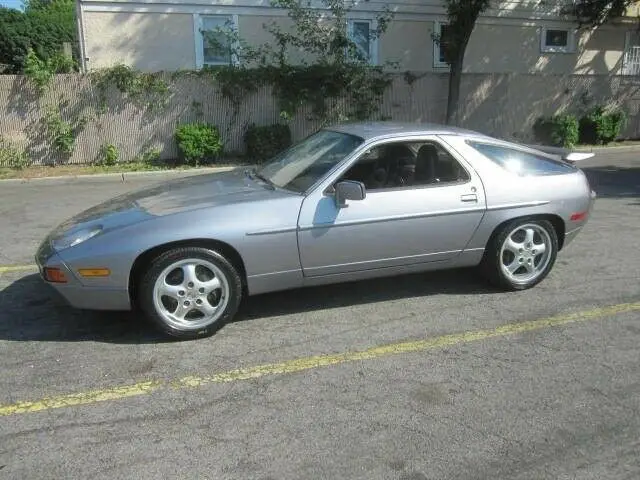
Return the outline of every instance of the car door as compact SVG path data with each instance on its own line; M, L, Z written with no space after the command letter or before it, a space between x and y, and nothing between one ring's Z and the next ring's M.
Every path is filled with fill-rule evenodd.
M485 211L486 201L481 181L474 170L435 136L406 141L379 142L348 166L342 168L303 201L298 224L298 239L300 258L304 275L309 277L344 273L429 262L445 262L460 254L468 243L479 224ZM363 181L367 187L365 199L348 202L342 207L337 205L333 191L336 183L345 178L355 179L348 172L358 171L356 180ZM368 170L363 167L365 160L369 166L372 162L367 156L377 148L396 147L390 159L376 160ZM398 144L410 147L415 156L413 167L410 160L398 161ZM395 180L381 181L386 164L388 175L392 169ZM444 159L451 164L444 169L433 164Z

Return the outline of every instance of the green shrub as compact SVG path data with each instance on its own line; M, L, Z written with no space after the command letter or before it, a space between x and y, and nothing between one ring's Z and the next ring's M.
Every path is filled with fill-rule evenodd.
M74 129L71 123L64 121L59 110L54 107L50 107L47 111L44 118L48 131L54 146L58 152L68 155L72 153L75 147L75 134Z
M570 114L563 114L545 118L539 118L534 125L534 133L536 140L544 144L549 144L560 147L571 148L579 141L579 123L576 117Z
M175 137L181 160L191 165L196 165L215 161L223 153L223 146L217 126L204 123L197 122L179 125L175 133Z
M617 110L606 113L602 106L598 106L580 119L580 142L587 144L608 144L617 138L624 127L626 123L626 114L621 110Z
M12 145L0 135L0 167L7 167L17 169L22 169L31 165L31 160L26 152Z
M142 163L146 165L155 165L159 163L160 158L161 154L161 150L158 148L154 148L143 151L143 153L136 158L136 161Z
M253 161L261 162L273 157L287 148L291 145L291 133L290 128L286 125L280 124L276 124L265 126L256 126L252 124L245 133L244 138L247 156Z
M99 156L98 163L99 165L112 166L116 164L118 160L119 156L119 152L116 146L112 144L105 144L101 146Z

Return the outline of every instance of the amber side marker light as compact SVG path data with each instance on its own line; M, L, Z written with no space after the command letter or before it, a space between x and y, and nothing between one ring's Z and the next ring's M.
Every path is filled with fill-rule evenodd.
M84 277L105 277L110 275L110 270L107 268L83 268L78 270L79 274Z
M67 283L68 280L64 272L60 268L56 267L44 267L44 278L48 281L54 283Z

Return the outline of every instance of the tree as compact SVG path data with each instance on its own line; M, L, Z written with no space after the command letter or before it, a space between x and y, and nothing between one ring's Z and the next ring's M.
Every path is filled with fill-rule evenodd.
M356 4L352 1L336 0L321 0L315 8L299 0L271 0L271 6L285 10L291 23L285 27L279 22L264 23L263 27L274 39L262 45L250 45L242 39L234 29L224 26L205 32L205 37L208 47L231 59L237 59L239 64L215 68L217 78L222 84L222 90L229 92L229 97L240 99L248 86L254 87L258 84L270 84L279 103L282 118L288 118L295 114L303 104L310 106L315 117L328 124L349 119L372 119L379 111L383 93L392 81L383 66L373 66L369 58L371 43L384 33L393 15L387 7L375 17L375 27L349 32L348 14Z
M30 0L25 3L24 12L12 9L0 8L0 64L4 64L4 70L8 73L19 73L23 72L28 52L31 48L41 60L46 61L60 54L64 43L71 43L75 50L77 36L75 18L75 9L73 0Z
M445 54L445 59L450 66L449 89L447 105L446 124L458 123L458 113L460 89L465 51L478 18L490 6L491 0L445 0L447 9L448 23L447 34L435 39L444 46ZM575 16L581 27L592 27L605 23L614 18L622 16L628 7L639 0L578 0L569 2L564 12Z
M578 21L580 28L587 27L593 27L604 24L614 18L623 16L629 7L638 0L578 0L569 5L564 12L574 15Z
M447 34L436 40L444 46L445 60L450 66L449 86L446 117L446 124L458 124L458 109L464 58L468 43L478 18L489 6L491 0L445 0L447 9L448 23Z

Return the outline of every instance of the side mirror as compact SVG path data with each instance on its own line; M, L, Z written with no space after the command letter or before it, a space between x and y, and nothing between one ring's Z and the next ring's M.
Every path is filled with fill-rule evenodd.
M366 193L364 184L360 182L348 180L344 180L336 184L335 189L335 197L336 203L339 208L343 208L347 207L346 200L352 200L357 201L365 199Z

